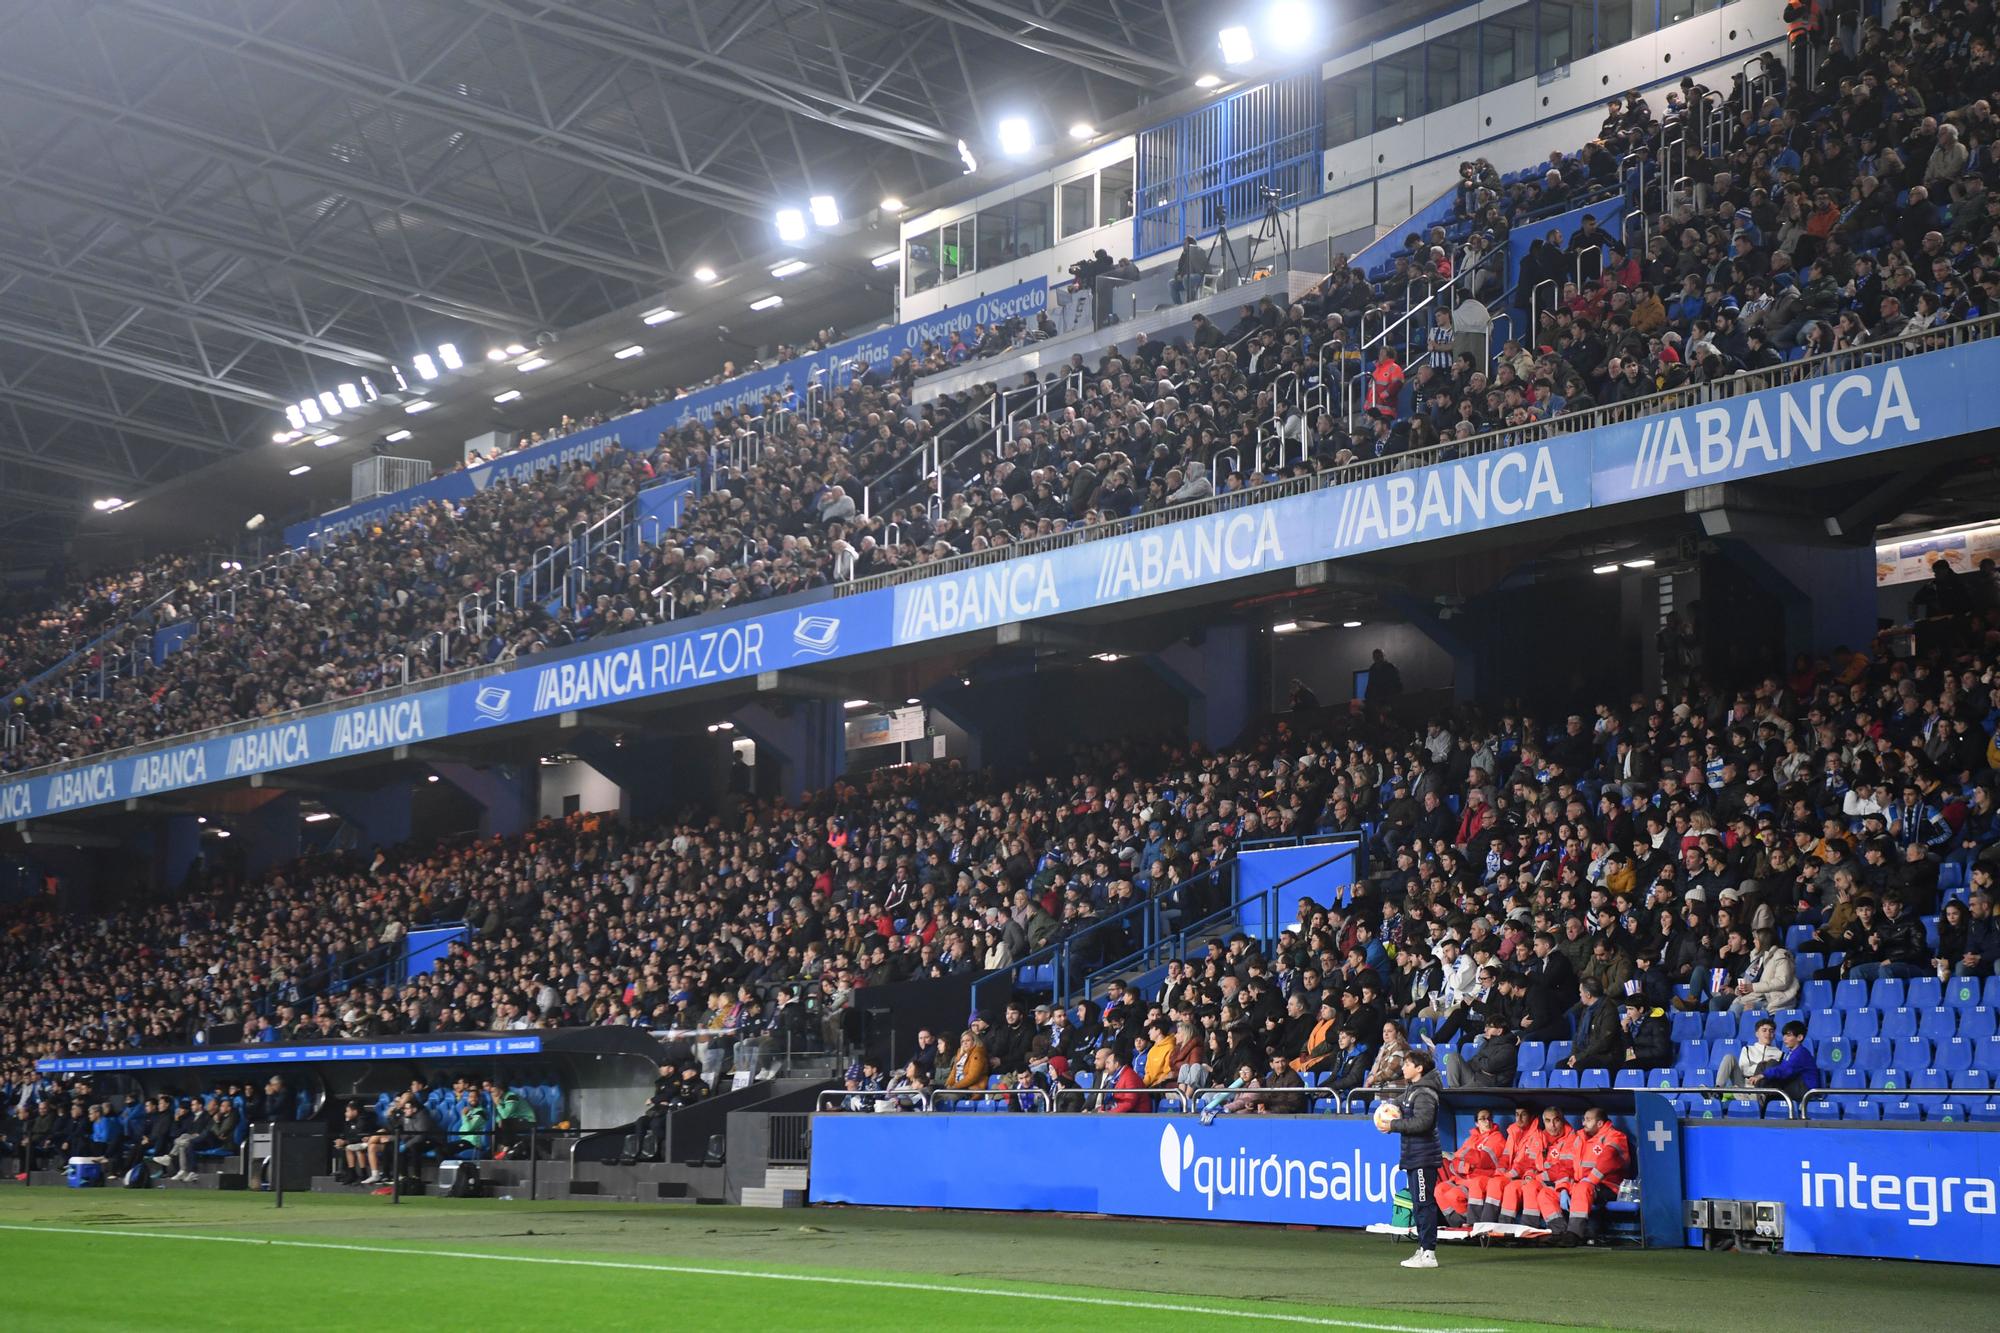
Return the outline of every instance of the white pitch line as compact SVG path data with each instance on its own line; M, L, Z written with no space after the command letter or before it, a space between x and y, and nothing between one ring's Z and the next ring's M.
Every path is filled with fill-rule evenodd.
M545 1256L506 1255L473 1251L402 1248L387 1246L105 1228L0 1223L0 1231L238 1244L411 1257L432 1257L723 1278L804 1283L948 1295L1003 1298L1163 1313L1189 1314L1367 1331L1371 1333L1502 1333L1492 1328L1417 1326L1353 1321L1274 1311L1229 1309L1185 1304L904 1281Z

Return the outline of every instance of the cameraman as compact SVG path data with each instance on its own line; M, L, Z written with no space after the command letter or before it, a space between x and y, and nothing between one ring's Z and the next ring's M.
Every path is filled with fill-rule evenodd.
M1208 273L1208 257L1200 248L1194 236L1187 235L1178 258L1170 285L1171 298L1175 304L1181 304L1200 295Z

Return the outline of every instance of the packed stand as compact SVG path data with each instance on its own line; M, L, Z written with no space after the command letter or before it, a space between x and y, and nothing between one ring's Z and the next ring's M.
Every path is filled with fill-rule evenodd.
M169 595L212 565L212 559L198 554L175 553L154 558L136 567L69 576L56 586L10 597L0 612L0 678L18 688L91 648L109 630ZM161 610L160 624L177 618L171 600ZM86 668L94 660L87 654L81 661Z

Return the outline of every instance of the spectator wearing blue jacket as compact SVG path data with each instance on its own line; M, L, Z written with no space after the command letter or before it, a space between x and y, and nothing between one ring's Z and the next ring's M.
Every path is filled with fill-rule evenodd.
M1806 1025L1794 1019L1785 1024L1780 1039L1785 1052L1778 1062L1759 1073L1747 1076L1744 1081L1748 1086L1767 1088L1782 1092L1795 1100L1802 1098L1805 1093L1820 1086L1821 1079L1812 1048L1806 1041Z
M108 1105L93 1104L89 1109L90 1137L93 1155L104 1159L109 1167L115 1170L122 1169L125 1135L121 1122Z

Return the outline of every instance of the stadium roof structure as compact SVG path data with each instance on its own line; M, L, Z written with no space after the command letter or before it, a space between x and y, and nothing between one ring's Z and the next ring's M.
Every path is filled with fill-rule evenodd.
M1071 119L1106 124L1152 98L1185 91L1212 60L1212 5L1200 0L282 0L20 0L0 13L0 534L9 548L62 536L98 496L130 497L271 445L287 405L359 375L379 380L419 351L454 339L473 360L491 343L536 342L680 289L703 264L721 271L776 252L773 210L832 193L850 219L957 179L961 141L990 145L999 120L1026 108L1060 134ZM789 300L775 315L732 307L735 352L701 351L706 364L803 330L813 311ZM881 234L831 277L866 275ZM658 361L624 369L631 386L664 382Z

